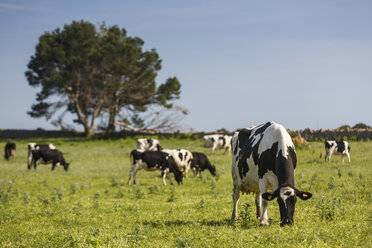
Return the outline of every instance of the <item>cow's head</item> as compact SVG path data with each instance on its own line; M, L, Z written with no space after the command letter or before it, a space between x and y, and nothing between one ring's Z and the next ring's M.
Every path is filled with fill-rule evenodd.
M213 165L211 165L211 167L209 169L212 175L215 176L216 176L216 167Z
M183 177L183 174L181 170L179 169L172 156L168 156L168 154L164 153L162 154L165 154L165 159L169 169L174 175L175 179L179 185L183 183L182 181Z
M68 171L68 166L69 168L70 163L65 163L64 165L63 163L64 170L67 171Z
M265 192L267 193L262 194L262 198L268 201L270 201L276 198L277 196L277 200L279 205L281 220L280 225L282 226L286 225L290 224L289 225L293 223L293 218L295 209L295 205L297 200L297 196L302 200L307 200L311 198L312 194L308 192L304 192L290 186L284 186L279 188L272 193Z
M175 179L179 185L183 184L183 173L182 172L178 173L176 173L178 172L174 173Z

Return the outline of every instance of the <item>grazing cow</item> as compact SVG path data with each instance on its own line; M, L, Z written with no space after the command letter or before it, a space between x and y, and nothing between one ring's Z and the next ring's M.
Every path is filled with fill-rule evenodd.
M54 150L57 148L52 144L42 144L32 143L28 143L28 157L27 161L28 169L31 169L33 159L32 155L32 151L35 150Z
M212 151L211 154L214 154L215 150L218 149L225 149L224 154L225 154L228 150L231 151L231 147L230 143L231 139L231 136L225 135L216 134L212 135L207 135L203 137L204 141L204 146L207 147L212 147Z
M58 150L54 149L54 150L47 149L43 150L44 149L40 149L38 150L32 150L32 157L34 168L35 170L37 166L37 165L41 163L45 164L52 163L52 171L54 170L56 166L63 165L65 171L67 171L70 163L66 163L62 153Z
M172 157L171 157L166 153L159 151L148 151L142 152L137 150L133 150L130 155L133 160L133 164L129 176L128 184L132 183L131 182L131 178L133 177L133 183L136 184L136 174L138 170L144 169L148 171L158 170L162 170L163 178L163 184L166 185L165 178L167 176L172 186L173 184L171 180L170 173L172 172L178 184L182 184L182 177L183 177L182 173L179 169Z
M8 142L5 146L4 150L5 154L5 156L4 154L5 159L9 160L10 156L11 157L14 159L16 151L16 144L14 143Z
M192 160L191 164L191 168L193 171L195 176L196 176L200 175L201 171L203 171L206 169L208 169L213 176L216 176L216 167L210 163L207 157L204 153L196 152L192 152L193 159Z
M233 136L231 141L233 150L232 161L232 175L234 187L233 192L233 199L234 205L232 215L232 221L236 220L238 216L237 210L240 193L254 193L256 196L256 214L258 219L260 216L260 225L269 225L267 213L268 202L277 197L279 205L281 220L280 225L292 224L297 196L304 201L311 198L312 194L308 192L303 192L295 188L294 181L294 172L297 160L294 146L292 142L291 138L284 127L273 122L269 122L265 124L247 129L243 129L238 133ZM268 193L269 189L273 190L273 193ZM261 205L263 207L261 213Z
M193 157L191 152L187 150L183 149L164 149L161 151L166 153L173 158L175 162L184 175L187 177L187 173L191 167L191 165Z
M344 162L344 156L346 155L348 159L349 163L351 161L349 151L350 153L350 147L347 141L337 141L331 140L333 141L327 141L326 139L325 144L325 152L326 150L325 159L325 163L327 160L330 161L332 154L339 155L341 155L342 159L342 162Z
M137 139L137 150L140 151L159 151L162 149L158 140L156 139L147 139L141 138L143 139Z

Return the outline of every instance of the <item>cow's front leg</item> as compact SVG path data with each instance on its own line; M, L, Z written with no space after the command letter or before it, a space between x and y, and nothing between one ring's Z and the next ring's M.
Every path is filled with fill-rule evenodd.
M268 202L269 201L264 200L261 196L261 194L267 192L267 188L266 183L264 180L259 180L260 196L261 200L262 212L261 211L260 226L262 226L269 225L267 212Z
M239 187L235 184L234 185L232 198L233 198L234 207L233 205L233 210L232 214L231 221L236 221L238 218L238 211L237 213L238 206L240 195L240 191Z
M216 143L213 143L212 149L212 153L210 154L214 155L214 153L217 147Z
M348 159L349 163L351 162L349 153L346 153L346 155Z
M261 195L260 193L256 193L255 201L256 207L256 218L259 219L260 219L261 215Z
M36 161L35 158L33 162L34 166L35 171L38 164L38 161Z
M341 154L342 162L343 164L344 162L344 154Z
M169 168L168 168L164 170L163 171L163 185L166 185L166 182L165 177L167 177L170 183L170 185L173 185L173 183L171 179Z

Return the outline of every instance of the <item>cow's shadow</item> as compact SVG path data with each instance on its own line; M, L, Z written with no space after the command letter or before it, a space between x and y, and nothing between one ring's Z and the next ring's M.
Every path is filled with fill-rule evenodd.
M207 220L195 221L187 220L189 221L183 220L165 220L145 221L141 223L144 225L146 225L154 227L168 226L166 227L173 226L193 226L197 225L206 226L230 226L231 224L230 219L225 219L221 220Z

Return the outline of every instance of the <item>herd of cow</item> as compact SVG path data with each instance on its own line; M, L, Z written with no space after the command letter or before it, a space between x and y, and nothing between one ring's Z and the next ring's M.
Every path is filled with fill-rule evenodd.
M277 198L280 212L281 226L293 223L293 218L297 197L304 201L312 197L312 193L301 191L295 187L294 172L297 163L297 159L294 145L290 136L284 127L274 122L269 122L261 125L243 129L231 136L217 134L204 136L204 147L212 147L212 155L217 148L232 152L232 163L231 168L233 183L233 201L234 205L231 220L235 221L238 216L238 205L240 193L255 193L256 211L257 217L260 221L260 225L268 225L267 207L269 201ZM207 168L214 177L216 173L216 167L210 163L207 157L204 153L190 151L183 149L163 149L157 139L137 139L137 149L131 151L130 155L132 163L129 175L128 183L136 183L136 171L143 169L148 171L161 170L162 174L163 184L166 185L165 178L167 177L172 185L170 174L172 172L178 184L182 184L183 176L187 177L187 172L191 169L196 177ZM52 144L44 144L28 143L28 150L27 167L31 170L32 164L36 168L39 163L52 163L52 171L57 166L62 165L67 172L69 165L65 160L62 153ZM350 147L346 141L325 141L325 148L326 152L325 161L330 161L332 154L341 154L343 162L345 155L350 160ZM5 158L14 157L16 147L14 143L8 143L5 147Z

